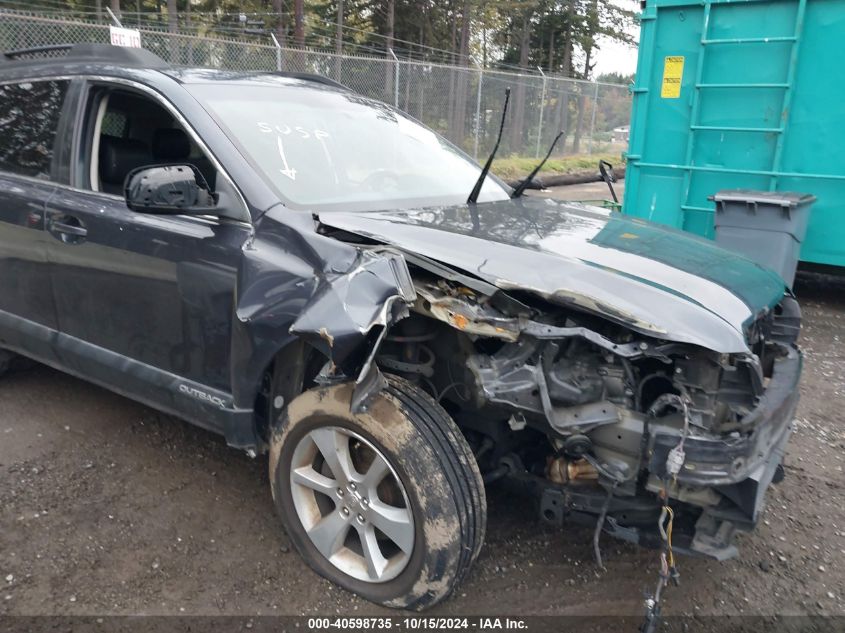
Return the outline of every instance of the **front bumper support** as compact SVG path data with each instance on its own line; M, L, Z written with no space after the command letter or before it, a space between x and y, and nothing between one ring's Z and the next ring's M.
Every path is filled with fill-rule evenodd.
M736 531L749 531L754 528L764 503L765 492L773 481L779 481L786 444L793 429L793 420L799 397L798 384L802 366L802 354L794 347L783 344L784 354L775 361L772 377L757 405L742 421L748 433L724 437L688 437L684 443L685 461L676 479L679 485L712 488L722 496L719 504L704 508L673 500L677 516L686 518L676 524L675 549L680 552L723 560L735 556L738 552L732 541ZM594 525L608 494L602 486L560 485L511 467L507 480L538 498L541 520L558 525L567 520ZM604 531L618 538L646 546L660 546L656 525L661 505L656 495L642 491L635 496L615 496L609 504ZM668 452L678 444L678 436L659 432L654 438L648 471L662 479L667 477L666 464Z
M793 421L799 398L798 384L802 366L802 356L795 347L782 345L785 353L775 361L772 377L758 404L743 420L743 425L752 430L744 435L738 433L725 437L688 437L684 442L685 461L676 478L678 484L697 487L712 487L730 502L721 504L711 511L714 517L726 520L747 522L753 527L763 503L764 494L783 459L786 445L793 429ZM665 478L668 452L679 443L676 435L656 434L648 468L650 472L660 478Z

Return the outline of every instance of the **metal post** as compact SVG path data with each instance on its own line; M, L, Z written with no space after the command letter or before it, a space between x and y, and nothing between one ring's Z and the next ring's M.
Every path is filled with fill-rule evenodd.
M547 77L540 67L536 67L542 76L542 89L540 105L537 140L535 157L539 158L541 149L541 143L543 123L544 108L546 95L546 91Z
M397 60L395 67L395 84L394 88L395 94L394 96L395 106L398 110L399 104L399 93L400 71L400 65Z
M593 104L593 107L591 119L591 128L589 144L589 154L593 154L593 140L595 132L595 126L597 106L598 99L599 85L596 80L595 85Z
M271 32L270 35L275 46L276 50L276 63L278 71L282 71L282 49L280 44L274 33Z
M476 120L474 140L474 158L478 160L479 138L481 123L480 115L483 78L483 70L479 68L476 107Z
M342 71L343 36L344 6L344 0L338 0L337 7L336 39L335 54L336 52L335 67L335 80L341 83Z
M115 25L121 28L123 27L122 23L121 22L116 16L113 12L110 7L107 6L106 9L107 12L111 18L115 23Z
M394 61L394 67L395 71L394 76L394 105L398 110L399 102L399 61L392 48L387 48Z

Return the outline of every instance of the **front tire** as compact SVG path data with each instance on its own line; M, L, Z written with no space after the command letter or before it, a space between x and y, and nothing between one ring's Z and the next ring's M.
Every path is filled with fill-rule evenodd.
M366 412L351 414L350 403L353 386L349 383L308 390L293 400L271 438L270 475L274 501L292 543L311 567L327 579L376 603L394 608L424 609L446 598L463 579L480 552L486 524L486 504L481 476L467 443L447 413L428 394L407 381L390 376L386 390L376 396Z

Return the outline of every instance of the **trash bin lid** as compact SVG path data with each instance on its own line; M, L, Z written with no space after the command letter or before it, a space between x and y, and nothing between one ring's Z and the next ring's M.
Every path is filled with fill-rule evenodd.
M717 202L737 202L774 205L784 207L795 207L809 204L815 201L816 197L812 194L793 192L770 192L745 189L721 190L714 195L708 197L709 200Z

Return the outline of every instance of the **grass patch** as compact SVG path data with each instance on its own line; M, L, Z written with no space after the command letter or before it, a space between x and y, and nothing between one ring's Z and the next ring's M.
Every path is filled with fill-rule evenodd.
M598 160L605 160L617 167L624 167L624 162L619 153L607 153L605 154L579 155L560 158L550 158L544 166L539 175L552 175L571 174L586 171L598 171ZM504 180L514 180L526 176L538 164L539 159L532 157L513 156L494 159L491 171Z

